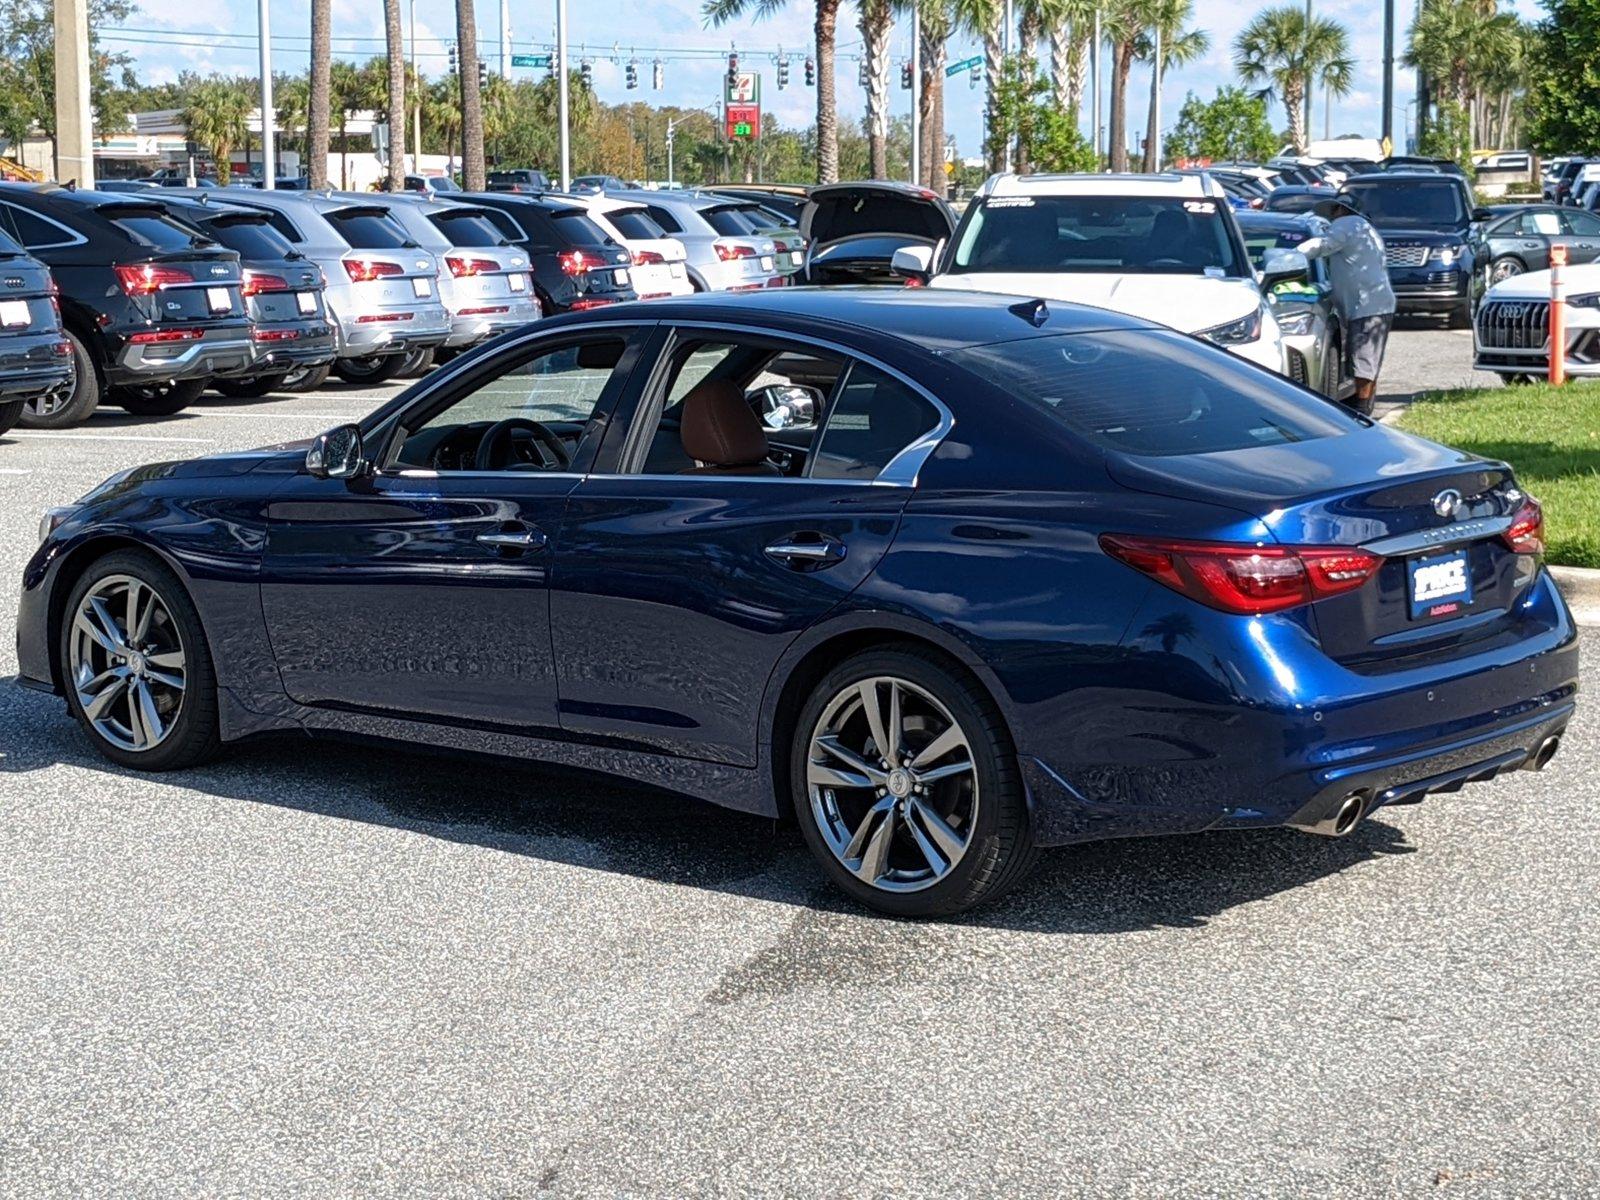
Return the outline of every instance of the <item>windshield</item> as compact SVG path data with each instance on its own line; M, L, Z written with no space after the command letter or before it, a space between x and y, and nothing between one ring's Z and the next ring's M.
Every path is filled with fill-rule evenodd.
M1139 456L1164 456L1224 452L1338 436L1362 428L1357 419L1278 376L1238 361L1227 352L1175 333L1140 330L1039 337L954 351L949 357L1018 398L1049 413L1077 435L1102 448Z
M1047 197L997 197L971 207L957 241L950 272L1162 274L1248 277L1251 270L1220 202L1215 199L1087 195Z
M1391 182L1357 182L1347 186L1346 193L1365 217L1375 225L1423 228L1459 228L1469 223L1459 185L1444 179L1437 180L1406 180Z

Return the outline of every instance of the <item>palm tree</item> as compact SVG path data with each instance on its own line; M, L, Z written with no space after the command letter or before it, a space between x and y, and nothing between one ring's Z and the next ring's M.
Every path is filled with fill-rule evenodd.
M399 0L384 0L387 82L386 115L389 128L389 149L387 159L388 188L392 192L403 192L405 169L403 149L406 141L406 67Z
M869 154L869 175L875 179L888 178L887 144L890 72L890 41L894 19L893 0L858 0L858 25L863 39L867 97L867 127Z
M817 86L816 158L818 183L829 183L838 181L839 171L837 99L835 76L835 58L837 23L841 0L815 0L814 32L816 48ZM704 0L702 11L707 20L718 27L748 15L760 20L781 10L786 0Z
M1063 0L1058 17L1048 28L1052 78L1052 98L1057 109L1070 114L1075 122L1081 111L1084 86L1085 56L1091 32L1095 7L1094 0Z
M312 188L325 188L328 182L327 169L329 153L329 137L331 61L331 0L311 0L311 39L310 92L308 108L308 131L309 183Z
M298 146L303 156L306 148L305 139L309 97L309 82L306 76L298 75L276 74L274 84L274 105L277 111L277 122L284 132L284 140L286 144Z
M1170 68L1183 66L1199 58L1209 49L1210 39L1206 31L1186 28L1193 14L1193 0L1158 0L1152 30L1159 28L1161 45L1160 62L1154 62L1155 52L1153 32L1148 34L1141 40L1138 51L1139 60L1152 62L1151 99L1142 169L1147 173L1158 172L1157 149L1160 115L1158 101L1161 80Z
M251 102L241 88L229 80L214 77L203 81L190 93L190 101L182 115L187 138L204 146L215 166L219 183L227 185L231 171L231 154L234 148L246 144L249 134L249 118Z
M1475 133L1476 101L1485 89L1483 85L1505 77L1504 66L1518 58L1522 42L1521 23L1513 13L1499 11L1491 0L1426 0L1413 26L1404 60L1408 67L1420 68L1437 86L1439 96L1453 100L1473 122L1469 126Z
M470 191L483 191L486 185L483 116L477 66L479 58L474 0L456 0L459 89L461 100L463 154L462 159L463 186Z
M1128 81L1141 37L1153 20L1160 0L1109 0L1102 17L1102 35L1111 46L1112 70L1108 132L1110 169L1115 172L1128 171L1127 119Z
M340 164L340 189L348 189L350 185L348 166L348 124L351 116L360 111L371 108L374 97L371 82L373 75L371 62L366 68L358 68L347 61L340 60L331 64L329 86L330 111L337 119Z
M1269 87L1283 102L1294 152L1303 154L1306 142L1303 106L1308 84L1315 79L1333 95L1342 96L1350 91L1354 65L1351 57L1348 33L1344 26L1328 18L1314 17L1308 22L1305 9L1292 2L1260 12L1238 34L1234 43L1236 69L1246 85Z
M919 116L921 124L921 161L917 166L917 178L923 185L941 196L946 195L947 183L943 160L945 67L947 55L947 43L952 31L954 15L950 0L916 0L920 11L920 65Z
M974 0L964 5L967 25L982 36L985 77L985 141L988 171L993 173L1003 170L1006 155L1004 138L995 134L1002 124L1001 94L1005 73L1004 38L1005 5L1002 0Z

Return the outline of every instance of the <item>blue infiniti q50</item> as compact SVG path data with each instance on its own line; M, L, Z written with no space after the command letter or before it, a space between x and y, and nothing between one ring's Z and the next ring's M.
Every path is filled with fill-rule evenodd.
M753 813L792 815L829 875L859 901L899 915L952 913L998 894L1024 875L1038 848L1086 839L1279 825L1343 835L1372 812L1550 759L1574 709L1579 651L1568 611L1542 564L1542 514L1509 469L1366 420L1207 344L1115 313L1010 298L910 290L798 289L757 297L704 296L549 320L462 357L355 424L306 443L137 468L46 517L42 545L26 569L18 630L22 680L61 695L99 749L118 764L157 771L190 765L241 737L273 732L356 736L568 763L660 784Z

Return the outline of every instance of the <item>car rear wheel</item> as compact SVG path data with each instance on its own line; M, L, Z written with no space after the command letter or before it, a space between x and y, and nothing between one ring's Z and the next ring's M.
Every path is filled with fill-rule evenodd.
M300 393L315 391L326 383L333 366L326 363L313 367L298 368L286 373L278 389L285 392Z
M0 402L0 434L4 434L16 425L22 414L25 402L21 399L8 402Z
M72 384L55 392L26 402L19 422L24 428L47 429L62 429L78 425L87 420L99 405L101 392L99 378L86 348L79 338L69 332L65 335L73 349L75 376Z
M1473 320L1473 311L1472 302L1468 300L1459 304L1450 311L1447 320L1448 328L1453 330L1470 328Z
M901 917L949 916L998 897L1026 875L1035 858L1015 753L999 710L981 689L928 652L910 647L861 653L835 668L817 685L800 714L791 751L791 784L795 811L805 839L833 881L864 905Z
M364 358L343 358L336 360L333 369L344 381L355 384L375 384L390 381L401 372L407 356L402 353Z
M286 372L248 379L219 379L212 381L211 387L222 395L235 398L259 398L280 389L287 376Z
M431 348L413 351L402 357L402 364L395 376L399 378L419 378L434 366L435 351Z
M1526 268L1520 260L1513 256L1503 256L1493 261L1490 270L1490 283L1494 284L1524 273Z
M120 386L111 390L110 399L125 410L138 416L164 416L173 415L185 409L202 395L209 381L203 378L133 386Z
M114 762L140 770L159 771L191 766L213 755L220 744L215 676L199 616L179 578L155 556L143 551L117 551L93 563L73 587L64 610L58 655L69 706L99 751Z

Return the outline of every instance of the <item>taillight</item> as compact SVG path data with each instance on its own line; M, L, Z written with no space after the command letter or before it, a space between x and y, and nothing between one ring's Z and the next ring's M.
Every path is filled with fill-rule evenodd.
M267 273L247 270L243 274L243 283L242 294L247 297L262 293L289 290L289 284L284 278Z
M1542 554L1545 549L1542 506L1535 500L1527 498L1514 516L1512 524L1501 536L1508 547L1516 553L1533 555Z
M113 268L125 292L130 296L152 294L166 286L193 283L194 279L191 273L180 268L153 264L117 265Z
M1356 548L1260 546L1206 542L1192 542L1105 533L1099 540L1104 552L1182 594L1225 613L1256 614L1285 610L1357 589L1367 582L1383 563L1381 556Z
M727 244L719 242L714 244L715 252L720 260L725 261L758 257L756 250L753 246L742 244Z
M191 329L168 329L143 331L132 334L128 339L130 343L142 345L180 343L198 340L204 336L204 330Z
M602 266L604 261L595 256L585 254L582 250L575 249L561 252L556 256L562 272L573 277L584 275L592 268Z
M635 250L632 255L632 261L635 266L650 265L664 265L666 261L661 253L651 250Z
M352 282L369 282L382 277L403 275L403 270L398 264L383 261L356 259L344 259L344 267Z
M468 277L493 273L499 270L499 264L492 260L446 255L445 262L451 274L456 277Z

